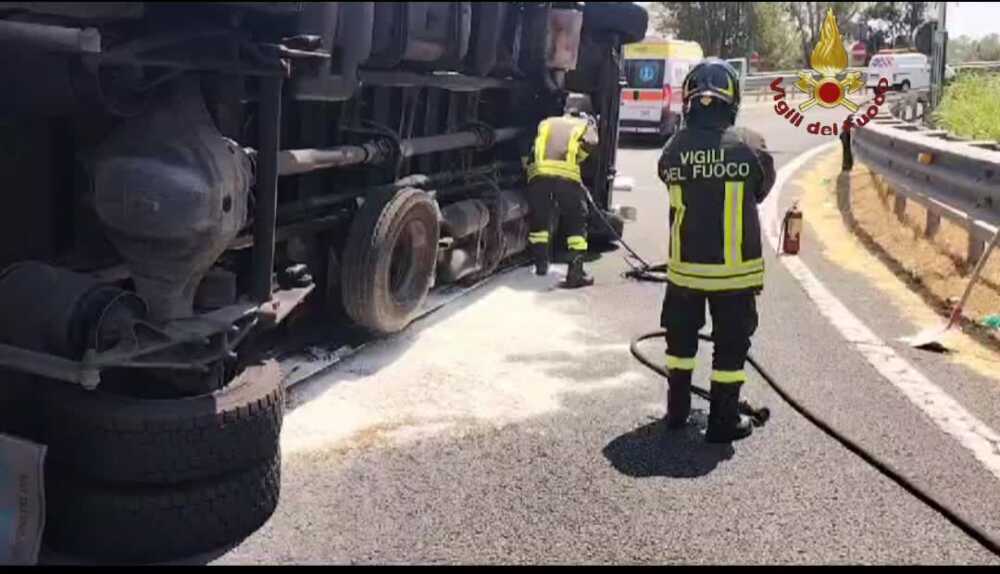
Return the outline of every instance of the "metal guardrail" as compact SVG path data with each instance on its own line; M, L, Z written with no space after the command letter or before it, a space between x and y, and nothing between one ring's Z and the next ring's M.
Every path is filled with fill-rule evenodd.
M1000 143L993 141L974 141L956 137L943 130L934 130L887 115L880 115L865 126L855 131L851 142L854 155L889 184L896 195L895 212L901 218L907 200L915 201L927 209L926 236L934 236L943 217L965 228L969 238L968 260L975 261L981 254L985 244L1000 226Z
M769 91L769 87L772 81L777 78L781 78L783 85L788 86L798 78L798 71L771 73L763 74L749 75L745 78L743 89L748 93L763 91Z
M770 86L774 79L778 78L782 79L782 84L786 91L786 97L790 99L794 99L800 95L804 97L805 95L794 89L790 89L792 85L798 78L798 71L794 72L789 72L749 75L744 81L743 89L745 98L755 97L756 101L760 101L766 99L772 92Z
M977 61L975 62L967 62L952 66L956 70L976 69L993 70L993 69L1000 70L1000 61Z
M783 86L789 86L798 79L799 70L784 70L747 75L743 87L745 96L756 96L758 100L763 99L770 91L770 84L776 78L781 78ZM1000 61L977 61L958 64L951 67L956 71L971 70L982 70L987 71L996 70L1000 71ZM867 67L850 67L845 71L852 72L861 72L865 78L867 74ZM788 90L789 97L796 92L794 90ZM923 99L922 103L927 102Z
M799 73L805 70L781 70L779 71L772 71L760 73L750 74L746 76L747 86L752 81L757 81L766 85L770 83L774 78L779 77L787 79L792 78L797 78ZM867 71L867 67L849 67L844 72L861 72L863 73Z
M895 92L888 95L889 101L889 112L896 118L911 122L924 119L930 107L930 94L929 90L917 90L906 92Z
M797 90L792 89L792 85L798 80L801 70L788 70L747 75L743 83L744 98L755 97L757 101L761 101L772 93L770 86L774 80L780 78L786 91L786 97L791 100L800 97L805 98L806 96ZM852 68L846 70L850 72L862 72L864 77L867 68Z

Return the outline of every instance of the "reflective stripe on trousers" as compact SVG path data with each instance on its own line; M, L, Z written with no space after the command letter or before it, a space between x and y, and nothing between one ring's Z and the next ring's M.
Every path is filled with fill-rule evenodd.
M696 366L695 358L683 358L667 354L666 359L666 366L668 370L680 370L693 371Z
M530 232L528 238L529 244L547 244L549 241L549 232L547 231Z
M577 235L567 237L567 248L572 251L588 251L588 244L586 238L582 236Z
M742 383L746 382L746 375L744 370L732 371L713 370L711 380L717 383L723 383L727 384L732 383Z

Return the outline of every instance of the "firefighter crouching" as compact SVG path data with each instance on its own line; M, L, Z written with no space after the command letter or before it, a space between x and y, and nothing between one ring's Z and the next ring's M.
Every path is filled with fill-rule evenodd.
M582 187L581 165L598 145L597 127L589 115L591 109L589 97L579 94L571 94L567 99L564 116L551 117L541 121L527 164L528 200L531 211L529 241L537 275L546 275L548 271L550 223L553 207L556 207L566 234L570 258L566 281L560 285L565 288L577 288L592 285L594 280L584 271L583 258L588 249L587 238L587 223L588 209L585 191Z
M711 312L714 348L710 396L710 409L706 439L710 442L727 442L744 438L752 433L751 421L738 413L740 391L745 379L744 365L758 321L755 298L763 288L764 276L760 225L757 206L768 194L775 180L773 161L760 135L734 126L740 103L739 80L734 68L714 57L694 66L683 82L684 127L667 142L658 164L659 177L668 185L670 206L670 256L661 322L666 331L669 384L666 423L670 429L686 425L690 410L690 388L698 344L698 333L705 323L705 303Z

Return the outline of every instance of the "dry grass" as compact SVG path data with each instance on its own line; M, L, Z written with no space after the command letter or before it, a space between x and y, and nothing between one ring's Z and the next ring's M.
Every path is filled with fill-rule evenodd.
M965 238L963 230L942 222L942 229L933 242L923 238L924 211L917 206L909 206L903 223L898 222L892 212L893 199L864 166L857 163L851 174L840 172L840 153L834 152L817 162L811 170L796 178L803 192L800 201L817 248L829 262L864 279L876 290L879 304L892 309L910 324L909 336L923 329L943 325L950 310L946 303L949 288L957 293L964 287L964 282L953 288L943 284L947 278L965 270L964 262ZM967 368L984 378L1000 383L1000 346L987 329L963 319L962 329L952 329L941 340L951 352L943 359ZM985 296L978 292L976 297L987 302L998 300L996 293ZM845 202L852 190L856 192L853 203ZM862 223L854 220L855 211Z
M975 261L966 263L968 235L963 228L942 219L938 232L931 238L925 237L927 211L915 202L909 201L901 221L893 211L895 197L891 189L863 165L856 165L850 179L850 206L857 232L892 261L911 283L918 285L925 296L943 313L947 313L964 290ZM994 252L984 267L980 281L974 288L962 314L965 318L977 322L989 314L1000 313L1000 253Z

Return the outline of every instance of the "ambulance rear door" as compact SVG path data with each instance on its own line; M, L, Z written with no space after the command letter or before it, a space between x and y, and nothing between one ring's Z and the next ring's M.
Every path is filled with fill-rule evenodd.
M620 116L621 120L646 123L656 127L660 124L665 105L665 96L669 97L669 88L665 88L666 61L662 59L627 59L625 63L626 86L622 93L622 104Z

